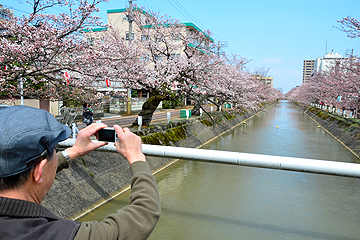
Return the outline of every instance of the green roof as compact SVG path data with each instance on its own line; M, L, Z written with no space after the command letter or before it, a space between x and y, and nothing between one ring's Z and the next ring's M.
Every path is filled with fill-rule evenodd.
M202 32L202 30L193 23L189 22L187 23L182 23L186 26L193 27L194 28L200 32Z
M82 32L95 32L106 31L107 29L107 27L98 27L100 28L96 28L86 29L82 30Z
M121 9L113 9L107 10L107 13L114 13L121 12L125 12L128 10L125 8Z
M127 10L127 8L124 8L120 9L113 9L107 10L107 13L117 13L126 12ZM192 27L198 31L201 32L203 32L200 28L193 23L189 22L187 23L183 23L184 25L188 27ZM140 10L144 13L147 14L147 13L139 8L134 8L134 10ZM154 26L150 25L147 25L143 27L146 28L151 28ZM212 41L214 41L211 37L204 33L206 37L210 39ZM165 27L169 27L170 26L169 24L165 24L164 28Z
M126 12L127 10L127 8L124 8L120 9L113 9L107 10L107 13L117 13ZM137 10L140 11L145 14L149 14L147 12L138 7L134 8L133 9L133 10Z
M195 25L194 23L189 22L187 23L183 23L184 25L188 27L192 27L198 31L201 32L203 32L200 28ZM212 38L205 33L204 33L206 37L212 41L214 41L213 38Z

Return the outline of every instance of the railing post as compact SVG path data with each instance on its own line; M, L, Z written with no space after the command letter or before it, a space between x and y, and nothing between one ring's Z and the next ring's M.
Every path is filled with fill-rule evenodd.
M171 118L171 113L169 112L167 112L167 118L168 122L166 123L169 123Z
M72 139L76 140L76 135L79 131L76 126L76 123L72 123Z
M138 119L138 129L140 132L142 125L142 116L138 116L137 121Z

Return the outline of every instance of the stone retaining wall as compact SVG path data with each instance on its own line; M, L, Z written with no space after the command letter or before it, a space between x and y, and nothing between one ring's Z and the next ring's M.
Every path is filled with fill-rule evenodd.
M328 111L319 109L314 107L310 107L298 106L308 115L312 118L319 124L336 138L359 158L360 154L360 130L359 123L357 120L350 118L345 118L341 116L334 114L328 112Z
M128 162L120 154L105 152L97 152L95 151L87 155L72 162L70 169L65 169L57 174L53 185L42 204L54 213L63 218L71 219L75 219L82 214L107 201L128 187L131 176ZM214 116L215 124L208 118L204 117L196 119L174 128L154 133L150 135L142 136L143 143L151 144L158 144L193 148L198 147L254 115L257 112L246 112L241 114L229 113L224 113ZM146 157L149 163L152 171L156 171L171 163L174 159L161 158L155 157Z

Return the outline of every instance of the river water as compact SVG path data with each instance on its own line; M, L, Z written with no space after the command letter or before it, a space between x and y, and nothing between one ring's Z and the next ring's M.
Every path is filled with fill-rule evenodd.
M210 163L187 161L179 161L156 175L162 206L162 215L154 231L149 239L313 239L360 239L360 179L276 170ZM247 121L235 129L208 144L204 148L217 150L232 151L336 161L360 163L356 157L293 104L286 101L281 102ZM108 214L113 212L121 206L127 205L130 193L125 193L100 209L84 217L80 221L95 220L100 221Z

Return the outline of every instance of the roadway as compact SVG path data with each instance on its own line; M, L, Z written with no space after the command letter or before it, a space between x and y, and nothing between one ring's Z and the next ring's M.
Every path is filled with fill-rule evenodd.
M101 121L111 127L115 124L117 124L124 127L127 127L131 125L137 119L138 115L123 116L119 116L113 115L115 116L104 117L100 119ZM151 123L152 124L167 123L168 119L167 118L167 113L170 112L172 121L176 119L180 119L180 110L183 110L181 109L176 109L178 110L161 111L153 113L153 117Z
M111 127L116 124L117 124L123 127L127 127L131 126L133 122L137 119L138 115L123 116L114 114L110 114L106 113L104 117L94 120L96 121L100 120L104 123ZM159 124L168 122L167 115L170 111L171 116L170 121L174 122L186 118L180 118L180 110L184 110L186 109L190 110L194 107L193 106L189 106L181 109L166 110L162 110L154 112L153 117L151 123L151 125ZM77 124L78 125L78 129L82 129L86 126L81 122L83 121L78 121ZM209 106L204 106L205 110L209 112L211 111L211 107Z

